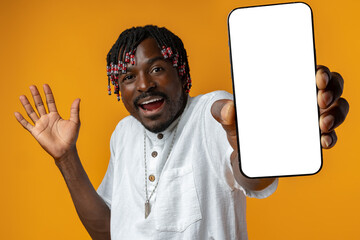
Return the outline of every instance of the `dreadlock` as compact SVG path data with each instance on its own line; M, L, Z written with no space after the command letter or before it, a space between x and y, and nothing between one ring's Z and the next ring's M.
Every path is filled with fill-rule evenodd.
M127 64L135 65L135 54L136 48L141 42L147 38L151 38L155 39L164 58L169 59L177 70L180 77L183 81L186 79L186 92L188 93L192 85L190 75L190 71L186 51L180 38L164 27L159 28L159 27L151 25L147 25L143 27L133 27L122 32L115 43L112 47L107 55L107 65L108 87L108 92L111 96L111 90L110 81L114 87L114 93L120 101L120 96L118 79L120 73L126 73L126 68Z

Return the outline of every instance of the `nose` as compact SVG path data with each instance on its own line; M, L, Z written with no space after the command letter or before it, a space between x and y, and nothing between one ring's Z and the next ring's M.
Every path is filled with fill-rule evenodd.
M156 87L156 84L154 80L149 75L145 73L141 73L140 75L139 73L137 84L137 91L142 92L146 92Z

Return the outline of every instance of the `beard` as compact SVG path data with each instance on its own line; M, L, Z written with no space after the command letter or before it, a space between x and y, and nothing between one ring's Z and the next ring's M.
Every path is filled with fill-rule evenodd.
M149 131L154 133L158 133L163 131L167 129L183 112L184 109L187 101L185 97L186 97L185 94L181 94L180 98L175 101L171 102L168 97L162 94L153 93L152 95L155 95L164 97L165 101L165 103L169 105L170 106L169 111L169 117L164 121L157 121L157 117L154 118L154 123L150 125L146 125L142 122L141 122L144 127Z

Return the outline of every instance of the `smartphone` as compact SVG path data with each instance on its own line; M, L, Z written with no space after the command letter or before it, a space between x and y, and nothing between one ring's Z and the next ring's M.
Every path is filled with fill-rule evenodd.
M279 4L236 8L228 15L228 26L229 42L234 99L236 115L240 170L248 178L297 176L314 174L320 171L322 164L322 152L320 140L321 134L319 126L319 110L317 102L317 90L315 77L316 69L316 63L312 11L309 5L302 3Z

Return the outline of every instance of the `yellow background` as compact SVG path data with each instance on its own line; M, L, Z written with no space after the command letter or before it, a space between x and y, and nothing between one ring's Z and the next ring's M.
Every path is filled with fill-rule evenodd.
M188 52L193 82L192 96L218 89L232 91L227 36L227 14L236 7L284 2L255 0L233 1L228 0L136 1L113 1L109 0L95 1L38 1L2 0L0 4L0 58L1 136L0 140L1 166L0 170L1 198L0 239L24 239L28 240L47 239L90 239L78 219L62 177L51 158L43 151L35 140L18 124L13 115L14 111L23 111L18 99L21 94L29 94L28 85L35 84L40 86L44 83L50 83L56 98L58 109L64 118L68 118L70 105L75 98L80 97L82 125L78 142L78 149L84 166L95 187L99 185L106 170L109 157L109 138L117 122L128 114L123 106L115 100L115 96L108 97L106 89L105 56L121 31L134 25L155 24L168 27L183 39ZM339 139L335 148L324 152L324 165L322 171L314 176L281 179L277 192L269 198L263 200L249 199L247 212L249 239L359 239L360 192L358 139L360 118L358 109L360 104L359 79L360 0L308 0L314 12L315 36L318 64L327 65L331 70L340 72L345 80L344 95L350 103L350 112L346 123L337 130ZM269 139L265 137L261 141L264 145Z

